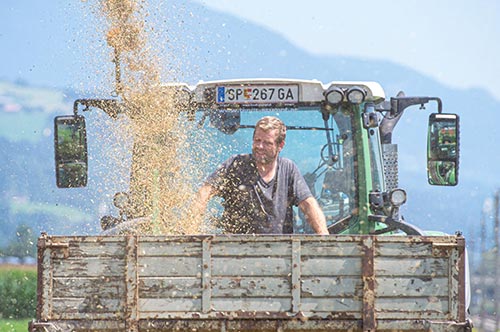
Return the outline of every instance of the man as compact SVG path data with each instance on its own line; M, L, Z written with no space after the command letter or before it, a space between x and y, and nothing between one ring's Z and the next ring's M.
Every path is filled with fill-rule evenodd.
M291 160L279 157L279 152L284 148L286 133L286 127L279 118L267 116L257 122L253 135L252 154L234 155L224 162L215 172L210 175L198 192L196 212L200 214L204 213L208 202L212 196L216 195L223 198L224 210L220 226L226 233L255 234L288 234L293 233L293 206L297 204L304 214L306 219L317 234L329 235L324 215L316 200L312 195L298 168Z

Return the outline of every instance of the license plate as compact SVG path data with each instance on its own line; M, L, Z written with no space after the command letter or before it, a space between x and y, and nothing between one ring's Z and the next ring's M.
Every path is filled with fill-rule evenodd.
M218 104L266 104L279 103L294 104L299 102L298 90L299 92L298 85L252 85L250 86L217 86L216 90L217 94L216 99Z

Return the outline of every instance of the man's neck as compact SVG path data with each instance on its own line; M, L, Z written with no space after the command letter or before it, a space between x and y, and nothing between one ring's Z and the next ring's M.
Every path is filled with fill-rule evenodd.
M276 173L277 165L277 160L276 158L273 162L264 164L260 163L257 163L256 166L260 176L266 182L270 182L274 177Z

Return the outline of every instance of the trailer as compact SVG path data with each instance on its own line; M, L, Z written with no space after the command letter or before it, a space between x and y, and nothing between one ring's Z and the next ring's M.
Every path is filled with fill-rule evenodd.
M461 235L449 236L291 235L261 235L142 236L135 234L108 236L51 236L43 233L38 242L38 296L37 317L30 325L30 332L55 331L471 331L471 324L467 318L465 286L467 280L465 242Z

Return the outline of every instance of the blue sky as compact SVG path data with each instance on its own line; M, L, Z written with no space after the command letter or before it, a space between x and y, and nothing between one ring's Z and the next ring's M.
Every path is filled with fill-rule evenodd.
M199 3L216 10L225 12L271 29L280 34L299 47L313 54L354 56L364 58L389 60L412 68L452 87L461 88L481 87L487 90L500 101L500 0L407 0L403 1L389 0L360 0L354 1L320 0L299 1L295 0L195 0Z
M500 42L500 1L494 0L376 0L341 1L337 0L311 0L307 1L289 0L193 0L211 9L224 12L270 29L278 33L300 48L314 54L355 56L360 58L388 60L414 69L454 88L484 88L500 101ZM36 84L53 84L49 77L59 73L61 85L69 83L63 81L75 76L74 69L70 62L80 53L93 54L84 48L86 36L82 36L82 29L87 29L92 19L92 13L82 11L86 3L98 3L98 0L63 0L37 1L1 0L0 5L0 79L14 79L18 77ZM164 6L175 6L170 0L162 0ZM47 54L46 49L54 51ZM54 25L58 31L54 34Z

